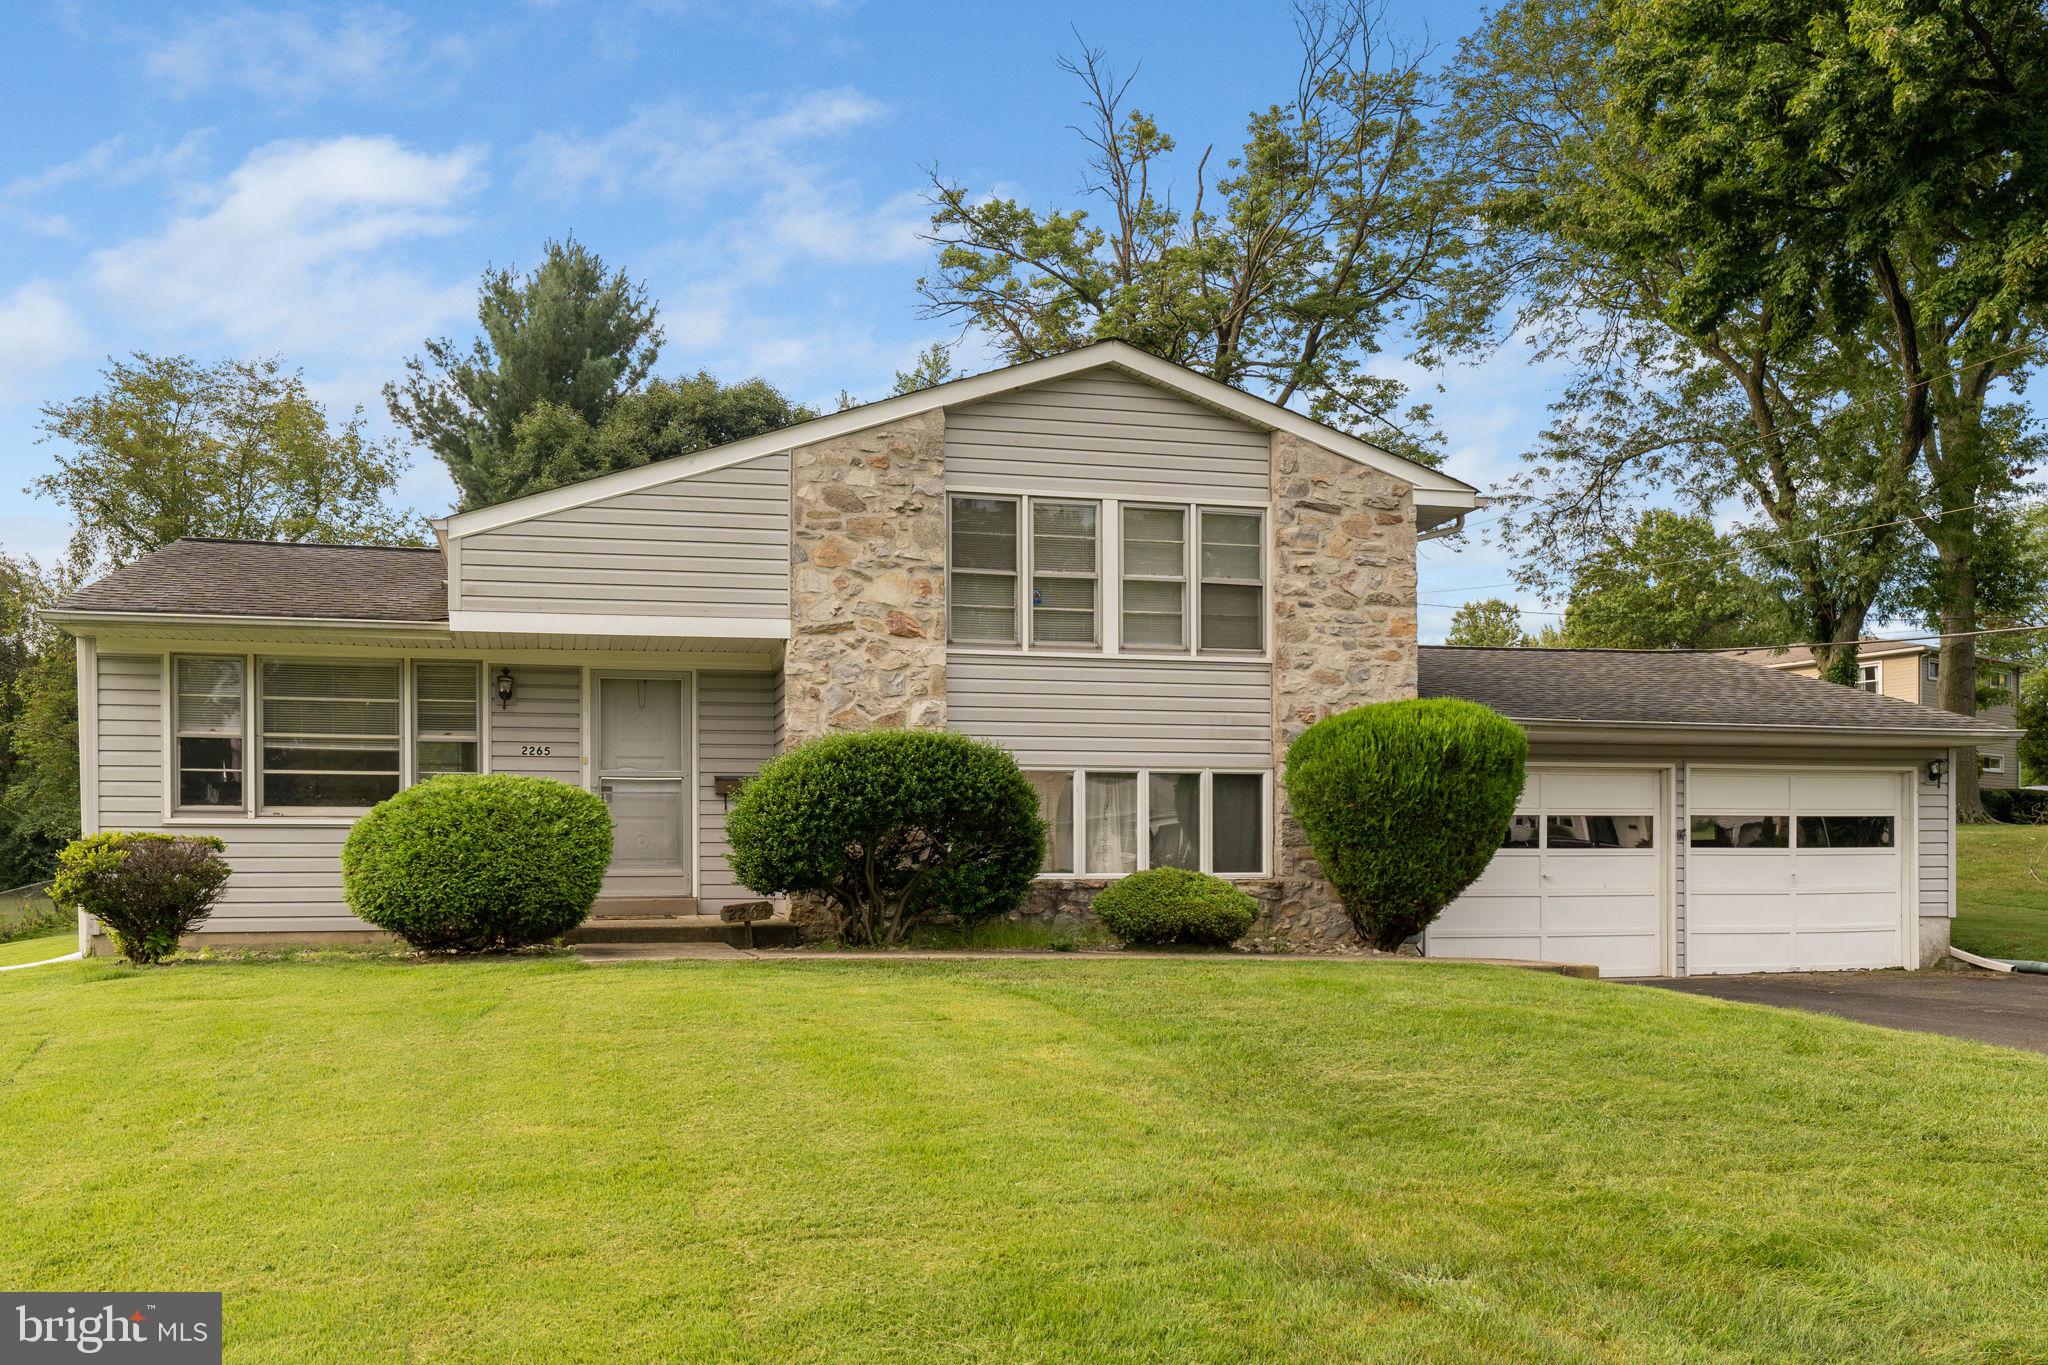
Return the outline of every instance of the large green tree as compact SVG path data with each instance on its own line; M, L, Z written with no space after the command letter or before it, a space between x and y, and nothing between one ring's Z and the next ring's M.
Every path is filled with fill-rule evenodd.
M1745 544L1793 589L1795 635L1813 642L1825 669L1854 678L1856 641L1894 580L1913 494L1913 467L1885 433L1865 335L1840 339L1811 332L1785 345L1768 308L1733 310L1704 327L1674 312L1672 302L1704 264L1683 238L1654 239L1655 209L1630 191L1649 154L1613 112L1606 65L1611 62L1615 5L1598 0L1520 0L1497 11L1461 49L1454 79L1457 113L1449 129L1474 207L1463 283L1431 317L1432 333L1448 348L1483 352L1516 335L1571 376L1503 504L1498 531L1518 556L1522 581L1558 597L1660 497L1703 508L1734 500L1753 518Z
M1513 603L1504 599L1492 598L1462 604L1455 612L1444 642L1452 646L1496 648L1522 647L1530 643L1520 624L1520 611Z
M426 341L424 354L407 360L405 379L384 388L392 419L445 464L458 488L462 510L489 505L534 490L535 468L518 450L520 424L546 404L563 411L595 432L623 397L641 387L651 373L664 337L644 286L607 267L598 255L572 239L546 243L540 266L524 275L508 268L486 270L479 289L478 319L482 335L465 348L446 338Z
M122 564L184 536L389 543L416 540L419 532L389 499L408 463L401 451L368 435L360 410L337 426L308 392L301 376L274 359L201 363L187 357L138 354L105 367L99 390L42 408L41 439L57 447L55 471L35 479L30 491L59 502L70 515L90 562L102 567Z
M70 640L41 621L40 611L68 585L70 574L48 571L31 559L19 559L0 552L0 890L51 876L57 849L78 833L78 782L75 659Z
M1629 237L1646 254L1683 239L1700 263L1669 301L1673 317L1696 332L1754 308L1770 317L1772 343L1788 348L1811 336L1868 336L1893 392L1892 442L1939 515L1915 522L1936 557L1934 585L1943 637L1938 704L1963 715L1975 711L1983 503L2012 493L2013 468L1988 417L2000 386L2039 361L2048 279L2048 14L2033 0L1622 0L1614 5L1614 52L1605 69L1616 122L1644 152L1624 190L1644 210ZM1974 773L1958 773L1958 808L1976 810Z
M1424 55L1387 39L1368 0L1297 7L1301 59L1288 97L1251 115L1240 152L1223 160L1209 150L1176 171L1174 137L1128 101L1130 82L1117 76L1098 49L1064 63L1085 89L1083 203L1040 209L935 177L931 197L936 269L919 283L930 315L958 321L983 334L1009 362L1025 361L1112 337L1283 403L1299 401L1315 416L1416 456L1433 459L1425 409L1408 409L1405 385L1370 368L1377 354L1435 295L1445 258L1459 250L1456 198L1425 134L1433 97ZM1167 189L1176 173L1194 188L1177 201Z
M705 371L677 380L655 379L644 388L621 396L595 426L572 409L552 402L540 402L515 425L511 446L500 466L525 494L747 438L810 419L817 413L787 398L761 378L726 385Z
M1565 610L1560 642L1570 647L1697 650L1786 643L1796 630L1778 584L1758 578L1745 569L1741 547L1716 531L1708 518L1658 508L1647 511L1625 534L1616 534L1578 566Z

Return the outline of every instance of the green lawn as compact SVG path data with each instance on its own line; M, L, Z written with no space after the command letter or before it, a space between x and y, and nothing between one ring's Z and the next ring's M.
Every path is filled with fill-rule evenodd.
M1485 967L1045 958L951 963L808 960L585 967L568 958L427 965L343 960L187 963L141 972L102 961L0 975L0 1143L33 1157L0 1167L0 1282L12 1288L209 1287L226 1293L228 1358L239 1361L626 1360L2043 1359L2048 1346L2048 1221L2037 1189L2048 1132L2048 1057L1625 986Z
M1958 915L1952 927L1952 942L1965 950L1993 957L2048 960L2048 827L2028 825L1965 825L1958 828Z
M0 966L37 962L62 956L78 949L78 935L76 929L68 929L53 935L0 943Z

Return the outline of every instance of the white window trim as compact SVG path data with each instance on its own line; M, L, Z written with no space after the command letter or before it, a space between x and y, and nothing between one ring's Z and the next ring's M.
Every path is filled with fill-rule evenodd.
M955 640L952 630L950 581L946 639L949 652L971 655L1014 655L1022 653L1071 658L1125 658L1148 661L1272 662L1274 619L1271 586L1274 574L1273 516L1270 502L1223 498L1182 501L1144 497L1130 499L1036 488L1025 490L968 485L946 488L945 556L948 579L953 572L951 519L953 499L965 497L1008 499L1018 505L1019 547L1018 640L1009 643ZM1023 643L1029 639L1027 586L1031 578L1030 504L1034 501L1093 503L1098 506L1098 645L1087 647ZM1177 649L1125 645L1122 640L1122 509L1127 506L1185 509L1188 577L1183 588L1184 644ZM1260 521L1261 646L1257 651L1199 648L1200 517L1203 510L1256 514Z
M1019 556L1029 573L1023 578L1023 610L1029 618L1022 631L1034 650L1063 649L1099 652L1104 642L1104 615L1105 591L1102 573L1103 505L1100 499L1080 498L1027 497L1022 502ZM1095 511L1094 571L1086 574L1065 570L1039 570L1036 564L1036 509L1040 503L1052 505L1087 506ZM1089 643L1059 641L1042 643L1037 640L1036 584L1040 576L1053 579L1090 581L1093 589L1091 608L1093 628Z
M960 645L1009 651L1023 648L1030 634L1025 617L1029 607L1024 589L1028 581L1029 559L1029 510L1027 497L1014 493L969 491L948 489L945 499L944 558L946 570L946 639L949 647ZM964 498L998 500L1008 503L1012 511L1014 566L1011 570L979 569L956 569L954 561L953 512L955 501ZM953 623L954 599L952 579L956 572L984 576L1010 575L1012 585L1013 632L1011 642L956 640Z
M1873 693L1882 693L1882 665L1878 663L1860 663L1859 668L1859 685L1863 691Z
M250 723L249 661L246 656L231 652L183 651L164 656L163 708L167 738L165 746L165 814L197 819L237 818L248 811L251 798L252 753L249 747ZM240 721L242 802L237 806L182 805L180 801L182 769L180 740L186 736L179 717L177 670L181 658L234 660L241 671Z
M1190 616L1196 632L1195 653L1207 657L1258 657L1266 652L1269 640L1270 594L1268 584L1270 568L1265 547L1269 539L1269 520L1263 512L1257 514L1257 536L1259 576L1256 580L1211 577L1201 570L1203 538L1200 520L1207 514L1247 515L1245 509L1219 507L1213 504L1197 504L1194 509L1194 522L1190 537L1191 556L1196 574L1194 585L1197 600L1191 605ZM1257 590L1260 644L1256 649L1211 648L1200 638L1203 615L1202 599L1211 583L1219 586L1234 587L1252 586Z
M1026 772L1068 772L1073 785L1071 842L1075 872L1039 872L1033 880L1045 882L1113 881L1132 874L1123 872L1096 872L1088 870L1086 856L1087 774L1136 774L1136 871L1150 870L1150 781L1152 774L1196 774L1201 782L1198 821L1200 857L1199 870L1229 881L1257 881L1271 878L1274 844L1272 778L1271 769L1162 764L1154 768L1107 765L1092 767L1027 767ZM1213 872L1213 778L1218 775L1242 775L1260 778L1261 863L1258 871L1222 873Z
M407 742L401 758L403 784L410 787L418 781L418 751L421 744L430 742L471 743L477 745L477 766L473 771L482 772L485 718L488 714L487 681L480 660L424 660L409 657L404 664L401 726ZM466 666L474 669L477 681L475 724L468 732L436 731L430 735L421 730L418 723L418 668L423 663L431 666Z
M2003 753L1979 751L1980 772L2002 774L2006 771L2005 766L2005 759Z
M1939 681L1939 656L1931 653L1923 659L1923 675L1929 681Z

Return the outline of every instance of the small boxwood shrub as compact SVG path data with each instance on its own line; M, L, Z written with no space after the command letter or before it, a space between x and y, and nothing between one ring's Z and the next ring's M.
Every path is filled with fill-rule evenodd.
M740 882L761 895L814 894L823 897L836 918L839 937L850 944L897 944L911 926L942 913L969 925L1017 907L1042 861L1045 830L1034 791L1011 756L996 746L944 731L887 729L832 735L805 742L772 761L743 787L726 820L731 865Z
M1527 745L1522 729L1490 708L1454 699L1416 699L1362 706L1316 722L1292 743L1285 761L1285 791L1322 869L1363 941L1373 948L1390 951L1424 928L1481 873L1502 844L1523 784Z
M1092 907L1109 931L1125 944L1227 946L1243 936L1256 920L1259 908L1256 899L1241 888L1213 875L1176 868L1156 868L1123 877L1095 896Z
M612 827L607 807L597 795L549 778L495 774L439 776L407 789L373 807L352 827L342 850L343 892L354 914L424 950L484 951L513 949L558 938L586 919L612 856Z
M177 949L180 939L208 917L230 875L223 841L215 837L112 831L75 840L59 854L57 874L51 888L52 899L68 911L82 911L96 917L122 955L137 964L157 963Z

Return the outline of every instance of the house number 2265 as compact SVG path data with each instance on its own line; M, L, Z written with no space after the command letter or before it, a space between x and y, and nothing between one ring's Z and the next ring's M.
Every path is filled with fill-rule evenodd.
M529 744L521 746L521 756L546 757L552 756L552 746L545 744Z

